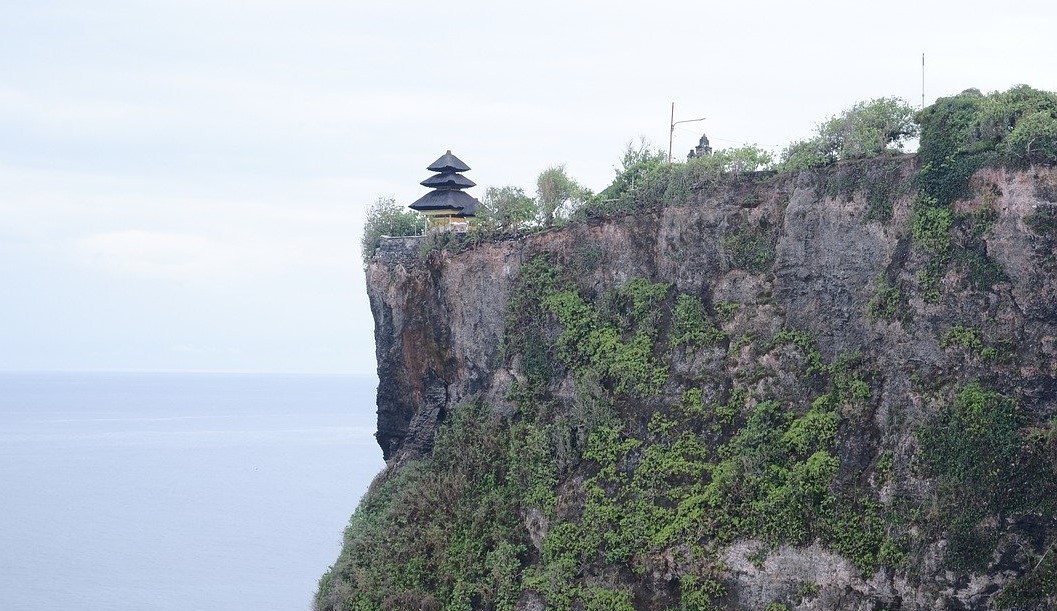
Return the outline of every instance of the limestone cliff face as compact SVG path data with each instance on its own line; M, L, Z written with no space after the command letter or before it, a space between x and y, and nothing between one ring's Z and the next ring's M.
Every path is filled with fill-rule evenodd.
M658 404L676 402L684 389L696 384L721 399L733 382L756 396L806 403L809 385L790 363L797 360L761 341L789 329L813 338L826 363L852 353L870 363L870 397L852 425L842 423L835 442L841 468L833 486L866 486L887 511L901 502L927 514L937 483L920 466L920 432L960 388L977 380L1016 401L1025 425L1045 423L1057 412L1057 257L1054 238L1030 222L1049 206L1057 175L1055 169L984 170L973 177L973 198L957 203L955 212L965 222L950 229L960 250L942 266L913 242L912 229L916 159L909 157L844 164L816 172L744 177L697 190L687 205L654 207L635 215L582 222L517 239L479 244L463 251L420 253L420 238L385 241L366 272L379 362L378 441L392 469L431 453L439 425L466 400L480 399L498 414L512 415L518 408L508 397L512 385L526 380L521 356L504 349L511 302L523 265L541 253L573 274L583 295L598 295L638 277L670 284L672 291L697 297L713 312L722 303L730 313L718 323L726 339L711 349L665 352L669 377L653 397L622 402L624 414L640 410L638 421L646 422ZM817 541L762 547L750 536L723 545L716 566L725 591L715 604L734 609L760 609L777 602L798 609L985 609L994 607L997 593L1030 570L1057 528L1054 516L1038 510L992 516L978 526L998 543L981 567L957 571L942 562L949 540L943 531L923 533L919 521L906 526L908 561L865 574L846 557ZM666 584L683 569L651 565L645 572L605 573L606 583L630 582L636 608L676 608L678 597ZM559 403L576 398L576 371L564 370L547 382L547 394ZM523 560L537 563L548 523L527 514L524 538L538 549ZM543 596L526 586L518 600L519 609L544 608ZM574 469L556 486L560 500L582 475ZM891 463L892 478L878 475L882 461Z

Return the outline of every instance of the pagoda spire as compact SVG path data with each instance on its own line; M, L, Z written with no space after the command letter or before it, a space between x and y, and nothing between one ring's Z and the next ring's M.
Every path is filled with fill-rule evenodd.
M480 204L474 197L462 191L477 184L461 174L471 169L449 150L426 168L435 174L419 184L433 189L408 207L427 215L429 228L434 230L451 229L464 232L468 225L468 219L475 217L477 208Z

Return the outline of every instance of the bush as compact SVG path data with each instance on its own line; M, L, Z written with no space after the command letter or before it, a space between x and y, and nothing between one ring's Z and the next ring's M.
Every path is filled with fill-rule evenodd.
M817 126L815 137L794 142L782 152L780 167L783 171L794 171L827 165L839 160L858 159L878 156L887 152L900 151L906 140L917 135L917 128L913 121L913 110L906 102L898 98L879 98L859 103Z
M1020 448L1019 431L1022 415L1015 401L997 392L973 383L962 388L956 395L953 402L942 410L935 420L919 432L920 459L926 474L937 479L941 523L948 525L950 542L946 558L952 568L974 570L982 567L990 558L995 545L995 538L979 531L977 526L986 516L1007 511L1019 495L1014 491L1017 482Z
M642 139L636 147L631 141L627 143L621 159L621 166L616 169L616 176L611 184L599 194L598 199L603 200L612 200L626 198L631 194L661 168L668 166L666 152L651 147L646 141Z
M914 206L911 222L911 231L914 243L928 253L933 255L942 256L946 255L950 249L951 241L950 232L953 220L950 208L935 205L935 200L923 196Z
M670 344L674 347L685 345L693 347L715 343L725 338L726 334L715 326L708 318L700 299L688 294L680 294L677 298L675 307L673 312L672 327L669 337Z
M567 175L563 164L545 169L537 178L537 195L536 204L538 211L538 225L544 228L553 226L559 221L567 220L590 194L587 190Z
M397 204L393 197L379 197L368 209L361 244L361 253L363 261L365 267L373 256L383 237L408 236L414 236L421 235L424 230L424 220L421 214Z
M713 175L726 174L739 174L769 169L774 163L773 155L769 152L754 145L745 145L747 146L717 150L713 154L696 157L686 163L687 167L697 169L701 173Z
M1024 164L1038 163L1043 164L1052 164L1057 162L1057 118L1054 111L1040 111L1026 116L1018 121L1006 140L1006 151L1011 157L1020 161Z
M894 320L903 316L906 310L904 296L898 286L890 284L883 273L878 277L876 292L870 300L867 307L867 314L870 319Z
M742 227L724 236L721 241L727 260L731 267L758 273L763 273L770 269L775 260L774 237L761 229L754 230L747 227Z
M643 141L637 147L629 143L623 155L621 165L613 182L597 196L584 196L584 204L578 211L580 217L605 217L641 211L644 207L670 204L681 205L687 202L695 189L724 175L735 175L769 169L773 164L773 156L769 152L754 145L720 150L710 155L696 157L687 162L668 163L666 153L651 148Z
M536 202L524 192L523 188L512 186L487 188L482 199L482 205L479 209L479 224L482 230L504 234L515 234L532 228L539 213L539 208Z

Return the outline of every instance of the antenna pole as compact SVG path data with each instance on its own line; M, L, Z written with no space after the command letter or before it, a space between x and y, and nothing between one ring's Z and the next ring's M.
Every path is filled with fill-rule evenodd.
M922 53L922 74L921 97L921 108L924 109L925 99L925 55L926 54Z

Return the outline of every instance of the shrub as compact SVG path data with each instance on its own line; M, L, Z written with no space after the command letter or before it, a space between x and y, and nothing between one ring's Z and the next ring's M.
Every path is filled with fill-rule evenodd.
M1019 161L1023 164L1041 163L1050 164L1057 162L1057 113L1053 110L1035 112L1022 118L1018 121L1006 140L1006 151L1010 157Z
M873 157L892 151L901 151L904 142L917 134L917 128L913 122L913 109L904 101L897 98L879 98L861 102L818 125L814 137L792 143L782 152L780 168L784 171L802 170L829 164L839 160L856 159Z
M1025 223L1037 234L1044 237L1053 238L1057 237L1057 204L1049 203L1039 205L1034 213L1025 218Z
M936 205L936 200L927 196L919 199L913 210L911 222L911 232L914 243L928 253L933 255L942 256L946 255L951 245L951 237L952 215L949 208Z
M383 237L408 236L414 236L421 235L424 230L424 219L420 214L397 204L393 197L379 197L368 209L361 242L361 254L365 268L373 256Z
M776 255L772 235L761 229L752 230L745 226L723 236L721 242L728 261L731 267L759 273L767 271L773 263Z
M641 140L637 146L631 142L627 143L621 159L621 167L616 169L616 176L611 184L599 194L598 199L603 200L615 200L624 199L632 195L666 166L667 157L665 152L651 147L645 140Z
M941 346L945 348L955 346L968 350L976 352L983 348L983 343L979 331L972 327L960 325L954 325L946 331L941 341Z
M870 319L877 319L892 320L902 317L901 309L906 306L901 289L897 286L890 284L885 276L881 274L878 279L878 285L875 293L868 303L867 314Z
M978 523L988 515L1009 509L1016 495L1011 493L1016 483L1020 441L1018 433L1022 417L1016 401L972 382L956 394L952 403L942 409L935 421L919 431L920 451L919 457L926 474L937 479L941 520L949 525L950 539L947 556L948 563L955 569L976 569L987 563L996 541L977 530Z
M708 318L700 300L692 295L681 294L677 297L673 314L672 327L669 337L670 344L675 348L682 345L697 346L712 344L725 338L726 334L715 326Z
M697 170L700 174L716 176L723 174L739 174L764 170L768 169L773 165L774 159L771 153L754 145L717 150L710 155L696 157L686 163L689 169Z
M1024 165L1032 163L1054 163L1057 159L1057 94L1036 90L1021 84L1004 92L996 92L985 96L975 89L967 90L957 95L940 99L917 114L915 120L921 127L919 155L922 165L920 183L924 193L935 199L938 205L945 206L967 194L971 175L979 168L991 163L1004 162L1013 165Z
M537 196L536 203L538 210L538 216L537 221L540 227L552 227L559 221L567 220L572 214L590 195L585 188L569 177L563 164L545 169L537 178Z
M498 233L515 234L533 228L539 212L537 203L519 187L507 186L503 187L490 187L486 189L482 199L482 205L479 209L479 224L486 229Z

